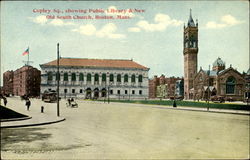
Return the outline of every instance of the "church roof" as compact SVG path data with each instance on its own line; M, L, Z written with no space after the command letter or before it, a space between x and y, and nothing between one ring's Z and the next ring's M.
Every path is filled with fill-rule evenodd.
M188 26L195 27L195 24L192 17L191 10L190 8L190 14L188 22Z
M205 73L210 76L217 76L218 75L216 71L210 70L211 71L207 70L206 69Z
M213 67L218 66L225 66L225 63L220 59L222 58L218 57L213 64Z
M78 58L60 58L59 61L59 65L62 66L69 66L78 67L82 67L105 68L118 68L137 69L142 69L146 70L150 69L146 67L137 63L132 60L127 60L109 59L96 59ZM56 60L40 65L43 66L56 66L57 64L57 60Z

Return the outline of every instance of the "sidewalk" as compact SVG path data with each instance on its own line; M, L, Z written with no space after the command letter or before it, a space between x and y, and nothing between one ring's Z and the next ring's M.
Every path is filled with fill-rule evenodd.
M65 120L65 118L57 116L56 107L53 106L56 104L49 104L45 107L44 112L45 113L41 113L41 106L43 102L40 102L40 100L33 99L29 99L31 100L31 106L29 111L27 111L25 105L25 101L21 101L20 99L16 98L8 98L8 101L7 108L9 108L15 111L28 116L32 118L23 120L15 121L11 121L1 122L1 128L7 128L26 127L32 126L45 125L60 122Z
M227 109L223 109L209 108L209 110L207 110L207 108L196 107L182 106L178 106L178 104L176 108L172 106L163 105L149 104L145 104L129 103L112 102L109 103L115 103L120 104L118 103L122 104L133 105L140 107L142 107L142 104L145 108L145 106L154 108L165 109L179 110L192 111L204 112L215 113L233 114L244 115L248 115L248 116L250 115L250 111L244 110L237 110ZM99 102L102 103L104 102Z

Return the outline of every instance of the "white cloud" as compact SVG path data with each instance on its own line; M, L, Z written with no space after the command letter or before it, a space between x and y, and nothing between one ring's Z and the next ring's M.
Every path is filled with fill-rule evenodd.
M63 20L59 19L53 19L50 23L51 25L58 26L72 25L76 25L72 22L64 22Z
M154 21L156 22L154 23L149 23L148 21L144 20L139 21L136 25L138 27L141 29L142 29L149 32L159 31L163 31L169 26L178 26L182 24L183 24L183 22L179 20L173 19L171 19L168 15L159 13L160 14L155 15Z
M142 30L140 28L136 27L132 27L128 28L128 31L131 32L140 32Z
M225 15L221 17L221 22L219 23L212 21L207 22L206 27L206 28L211 29L215 29L222 28L235 25L242 23L244 22L242 21L237 20L235 17L234 17L230 15Z
M79 31L80 33L85 35L90 36L95 34L96 30L95 26L91 24L86 24L88 25L84 25L80 26Z
M47 16L41 15L40 16L34 17L29 17L29 19L35 23L43 25L46 24L47 20L48 21L46 17Z
M96 36L100 38L102 38L106 37L112 39L121 39L127 37L123 34L120 34L116 33L117 29L117 26L113 23L109 23L105 25L99 30L97 30L95 26L92 24L88 24L80 26L79 29L74 29L70 31L77 32L78 32L84 35L91 36Z

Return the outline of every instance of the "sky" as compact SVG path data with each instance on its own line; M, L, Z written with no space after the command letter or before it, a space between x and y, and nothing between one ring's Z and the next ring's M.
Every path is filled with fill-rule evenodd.
M107 59L132 59L136 62L149 68L149 79L155 75L177 76L182 77L184 72L183 41L183 26L187 24L191 8L194 21L198 20L198 39L199 43L198 62L198 68L208 69L211 64L219 57L226 63L227 68L230 64L240 72L247 71L249 67L249 2L245 1L138 1L108 1L104 2L100 1L42 1L34 2L24 1L5 1L1 3L1 74L8 70L15 70L23 66L28 57L27 55L23 56L22 54L29 46L29 57L32 66L40 69L40 65L51 61L57 59L57 43L60 44L60 57ZM108 17L113 16L113 19L96 19L96 16ZM78 17L87 17L91 16L92 19L73 19ZM120 16L128 19L120 19L116 16ZM69 8L71 12L66 12Z

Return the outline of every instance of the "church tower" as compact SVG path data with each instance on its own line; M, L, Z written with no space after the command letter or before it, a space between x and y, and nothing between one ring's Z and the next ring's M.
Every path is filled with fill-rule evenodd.
M196 75L197 71L197 64L198 44L198 22L196 19L196 25L194 22L192 17L191 8L190 10L190 14L189 19L187 24L187 28L184 24L184 33L183 42L184 50L183 48L184 62L184 97L185 99L189 99L193 98L192 93L190 92L193 87L194 87L193 84L194 76Z

